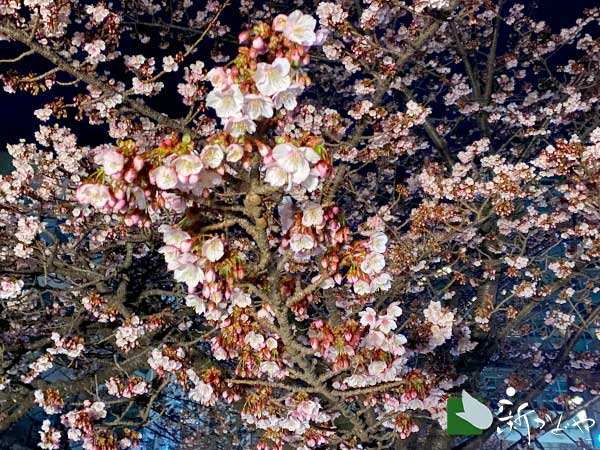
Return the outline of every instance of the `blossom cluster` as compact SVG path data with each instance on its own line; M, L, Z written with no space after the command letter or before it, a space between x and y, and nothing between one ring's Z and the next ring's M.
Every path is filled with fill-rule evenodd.
M124 382L120 379L111 376L105 384L109 395L119 398L131 398L145 394L149 391L148 383L141 377L136 376L128 379Z

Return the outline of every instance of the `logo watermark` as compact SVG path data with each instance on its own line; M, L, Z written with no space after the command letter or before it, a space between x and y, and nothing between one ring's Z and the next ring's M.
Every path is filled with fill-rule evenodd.
M566 427L576 428L583 433L588 432L595 424L596 420L578 415L563 422L563 413L558 413L553 417L546 413L540 414L529 408L529 404L525 402L516 407L514 415L513 411L515 404L509 399L501 399L498 403L498 407L495 418L501 423L495 428L498 436L504 435L508 437L514 431L521 435L520 431L515 429L526 429L528 445L531 445L531 433L532 427L539 432L549 425L556 426L549 431L555 436L565 432ZM475 436L480 435L492 426L494 419L494 414L491 409L463 389L461 398L449 398L447 404L447 431L450 436ZM514 397L516 390L510 386L506 391L507 398Z

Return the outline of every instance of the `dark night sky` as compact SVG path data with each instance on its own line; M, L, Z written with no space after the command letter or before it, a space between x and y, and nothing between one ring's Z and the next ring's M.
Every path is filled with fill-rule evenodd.
M50 97L43 95L32 97L27 93L9 94L0 89L0 153L4 151L6 144L18 142L19 138L24 138L30 142L33 137L33 132L37 127L36 121L32 120L34 109L41 108L49 98L54 98L55 93ZM571 26L584 8L598 5L600 0L570 0L566 2L562 0L539 0L540 7L537 15L539 19L543 19L555 30L561 27ZM0 59L16 56L14 44L3 42L0 45ZM99 128L95 127L90 130L88 126L86 133L100 132ZM70 101L69 94L63 88L61 94L65 95L65 100ZM525 5L530 4L530 0L521 0ZM0 71L7 69L0 64ZM2 158L0 154L0 171Z

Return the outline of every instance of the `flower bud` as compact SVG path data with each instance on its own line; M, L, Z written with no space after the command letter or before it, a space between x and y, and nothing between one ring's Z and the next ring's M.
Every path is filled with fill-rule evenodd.
M263 39L259 36L260 37L256 37L252 42L252 47L258 51L260 51L264 50L265 46L265 43Z
M116 189L114 192L114 195L117 200L121 200L125 199L125 193L124 191L120 189Z
M328 170L328 168L327 164L323 161L319 161L319 162L316 167L316 169L321 177L323 177L327 174Z
M133 160L133 166L135 170L139 172L143 167L145 162L144 159L139 156L136 156Z
M114 209L117 211L123 212L126 211L127 207L127 202L125 199L121 199L115 204Z
M205 281L209 283L210 283L214 282L216 275L215 277L215 273L213 269L207 269L205 272Z
M137 176L137 171L132 168L131 168L127 170L124 175L124 178L127 183L133 183L133 182Z
M328 35L328 31L326 30L321 29L316 32L316 38L314 43L312 44L315 46L319 46L323 45L326 40Z
M280 14L274 18L272 26L273 30L278 32L282 32L287 22L287 15L283 14Z
M247 41L250 37L250 32L251 31L247 30L239 33L238 38L239 45Z

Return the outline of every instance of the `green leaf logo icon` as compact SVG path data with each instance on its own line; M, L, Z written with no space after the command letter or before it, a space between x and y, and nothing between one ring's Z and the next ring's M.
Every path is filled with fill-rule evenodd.
M452 398L448 399L447 410L448 434L462 436L478 435L491 426L494 418L491 411L487 406L464 390L462 392L462 398Z

